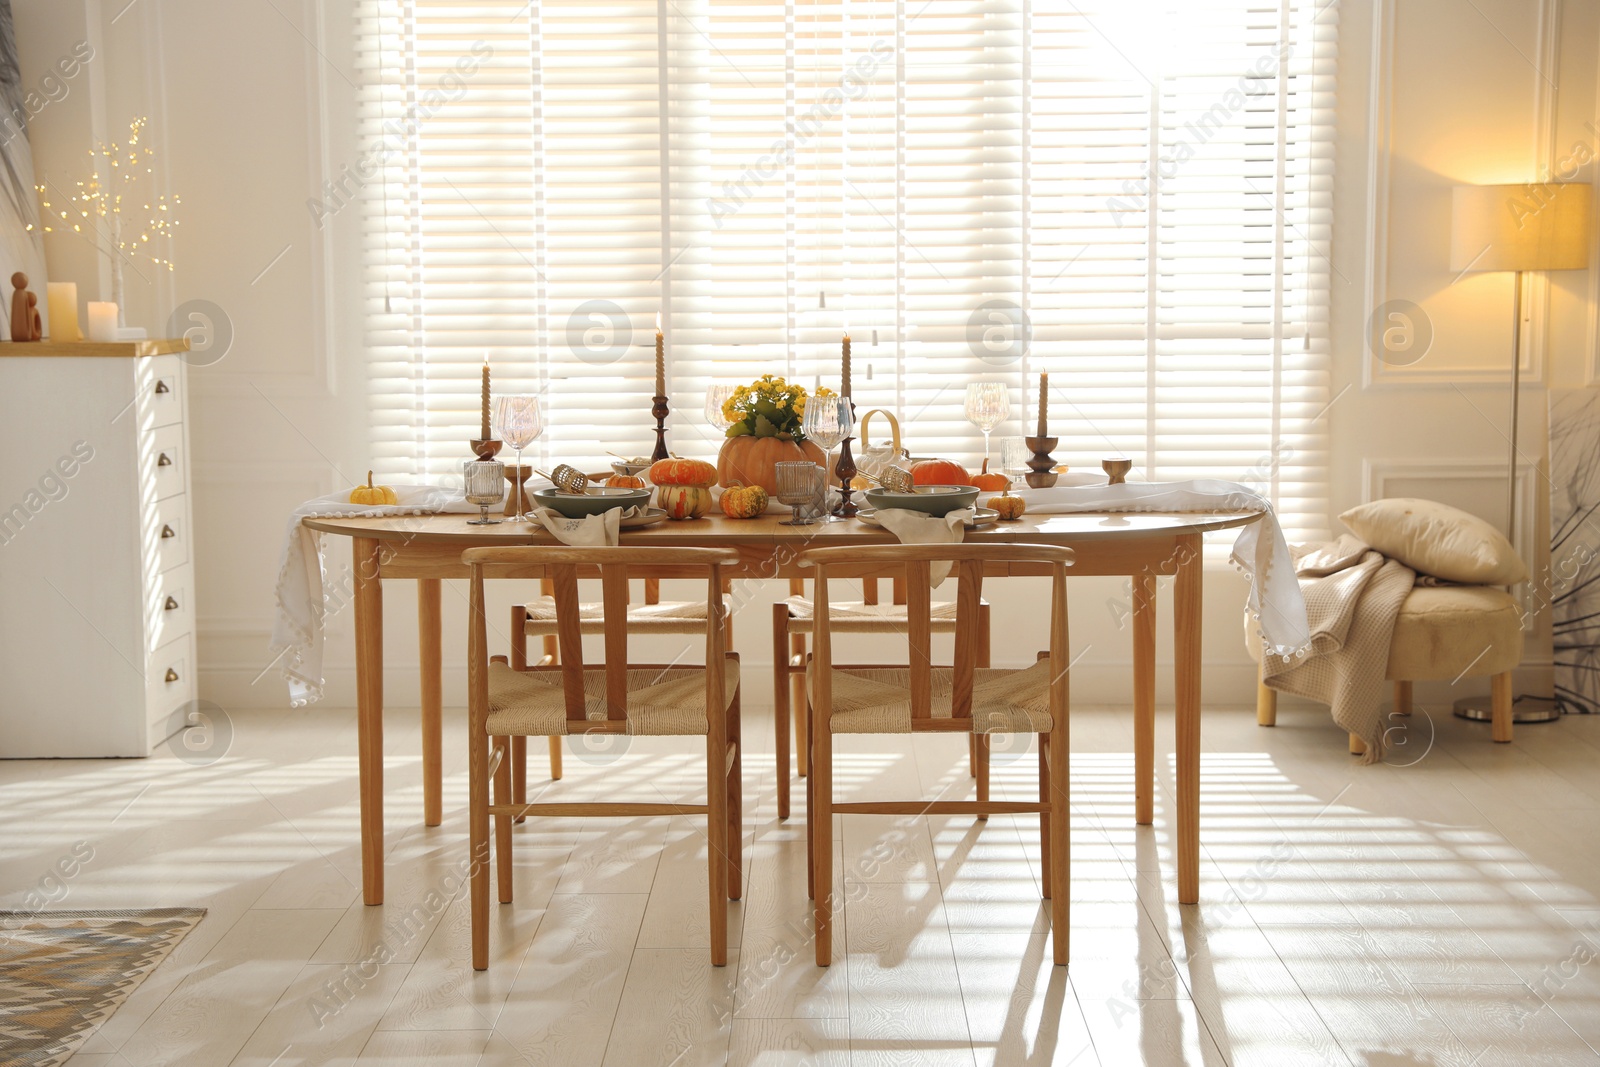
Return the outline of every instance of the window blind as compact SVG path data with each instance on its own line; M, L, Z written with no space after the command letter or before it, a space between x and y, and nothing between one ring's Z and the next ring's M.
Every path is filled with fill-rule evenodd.
M1211 477L1248 482L1272 496L1291 536L1311 536L1326 527L1327 323L1337 5L1331 0L1058 0L837 0L827 3L672 0L361 0L358 31L364 176L343 200L361 205L374 458L387 475L449 476L476 430L479 368L487 355L498 392L540 392L550 423L533 456L594 467L609 453L648 453L655 315L667 334L670 447L710 459L721 442L702 414L707 386L772 373L838 387L840 335L852 334L857 406L897 412L917 453L979 463L983 438L963 414L964 384L994 379L1011 385L1013 417L994 432L997 440L1033 432L1037 373L1050 372L1050 423L1060 461L1092 470L1106 453L1128 454L1144 479Z

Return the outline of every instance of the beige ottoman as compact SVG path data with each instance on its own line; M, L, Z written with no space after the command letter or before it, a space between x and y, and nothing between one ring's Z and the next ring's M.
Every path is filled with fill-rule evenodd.
M1492 677L1492 740L1509 743L1513 738L1512 709L1512 671L1521 662L1523 651L1522 617L1516 601L1500 588L1480 586L1417 586L1402 603L1390 647L1387 679L1395 682L1395 709L1398 714L1411 714L1413 681L1454 681L1464 677ZM1258 724L1275 726L1277 693L1258 682ZM1260 663L1262 652L1257 626L1246 614L1246 637L1253 658ZM1356 735L1350 734L1350 751L1360 754L1366 747Z

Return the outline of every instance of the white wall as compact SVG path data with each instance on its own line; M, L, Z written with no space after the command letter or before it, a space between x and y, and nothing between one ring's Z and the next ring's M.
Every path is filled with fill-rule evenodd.
M366 468L356 211L343 212L319 231L304 202L354 154L350 11L335 0L263 4L193 0L14 0L25 81L34 80L77 40L91 40L98 55L65 98L37 116L32 134L40 180L74 181L92 137L117 137L135 115L150 115L161 177L184 201L175 275L129 278L130 321L161 333L174 307L194 298L223 307L236 335L223 361L190 372L202 694L228 707L282 705L284 688L267 668L274 581L286 514L299 500L352 483ZM1339 15L1339 119L1333 300L1332 513L1376 495L1430 495L1502 519L1511 295L1503 276L1451 278L1448 272L1448 188L1452 183L1523 180L1593 132L1600 27L1593 4L1556 0L1479 0L1474 9L1449 0L1343 0ZM1535 300L1536 342L1527 354L1523 414L1524 453L1538 462L1544 442L1544 385L1589 382L1595 373L1595 271L1555 277L1547 301ZM1075 697L1086 702L1126 702L1130 693L1128 631L1118 627L1120 582L1087 579L1074 586ZM1243 580L1221 568L1207 575L1206 702L1248 703L1254 674L1239 635ZM1372 309L1394 297L1414 300L1435 324L1436 341L1428 357L1409 369L1373 365L1362 341ZM386 601L390 704L415 703L414 599L397 583ZM46 242L53 279L78 281L85 298L110 291L103 265L81 239L54 236ZM1027 654L1043 640L1033 621L1044 592L1026 589L1001 602L996 648ZM352 629L345 613L331 620L327 666L331 704L353 704ZM464 601L459 588L446 594L447 700L460 700ZM764 595L738 619L738 643L752 663L770 658ZM1529 545L1545 540L1543 473L1529 469L1525 498L1536 507ZM1548 627L1529 653L1530 680L1549 661ZM340 542L329 561L344 566Z

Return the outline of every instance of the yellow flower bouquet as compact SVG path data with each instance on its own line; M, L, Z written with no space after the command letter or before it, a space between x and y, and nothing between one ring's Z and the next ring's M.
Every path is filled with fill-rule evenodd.
M775 437L804 441L803 419L809 393L802 385L787 382L783 377L767 374L748 386L739 386L724 404L722 414L731 423L726 432L728 438L751 436L761 438ZM816 396L834 396L834 392L821 387Z

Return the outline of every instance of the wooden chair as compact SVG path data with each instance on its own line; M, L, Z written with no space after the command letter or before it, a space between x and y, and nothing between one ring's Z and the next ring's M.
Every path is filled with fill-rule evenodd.
M644 604L633 606L630 591L626 617L631 633L698 635L706 630L707 604L698 600L662 602L659 577L644 578ZM528 666L528 637L543 638L543 656L539 666L551 666L559 661L555 605L552 581L548 578L541 581L541 595L536 601L511 606L511 664L514 670L525 670ZM513 798L518 803L526 801L526 738L514 737L512 747ZM587 636L605 633L604 604L587 602L579 607L580 631ZM731 603L731 578L724 580L725 649L733 650L733 633ZM552 779L559 780L563 773L561 738L549 737L549 759Z
M738 657L725 649L724 567L739 562L734 550L702 548L579 548L530 546L468 549L461 558L471 569L469 612L469 728L471 900L473 968L488 967L489 818L494 815L499 901L512 901L512 821L528 815L629 817L701 814L707 815L712 963L721 967L727 960L727 901L740 896L742 863L742 811ZM702 735L706 738L707 804L619 802L519 803L511 795L510 738L545 735L554 738L571 733L654 735ZM706 601L706 664L712 668L629 664L627 657L627 585L629 568L692 567L709 573ZM560 663L515 670L503 657L489 658L484 585L486 579L547 578L552 584ZM580 568L599 568L605 617L618 621L604 630L604 666L586 667L582 647L583 629L577 584Z
M811 770L807 791L807 830L818 966L831 963L833 814L971 815L1039 813L1044 897L1050 899L1055 964L1067 964L1069 883L1068 646L1066 572L1075 555L1070 548L1027 544L959 544L822 548L802 552L799 561L816 567L814 653L809 669ZM956 732L976 736L982 753L992 733L1028 732L1040 735L1039 801L908 801L835 803L833 796L833 735L845 733L907 733ZM866 567L903 567L908 599L909 668L892 669L843 667L835 665L832 638L836 625L830 611L829 580ZM978 617L985 563L1048 564L1052 580L1048 649L1027 669L984 669L978 665ZM931 661L932 614L930 563L952 561L957 588L954 667L933 667Z
M808 735L806 688L807 638L814 628L815 604L804 596L804 579L790 579L790 595L786 601L773 605L774 719L778 781L778 819L790 817L790 779L789 736L791 710L799 776L803 779L810 773L805 739ZM878 575L862 577L863 600L834 602L830 608L834 633L903 634L908 632L906 587L903 579L891 576L892 604L880 604ZM988 799L988 753L969 737L969 772L979 780L979 799ZM980 600L978 620L978 668L990 666L991 638L990 605ZM932 605L931 633L955 633L955 603L943 602Z

